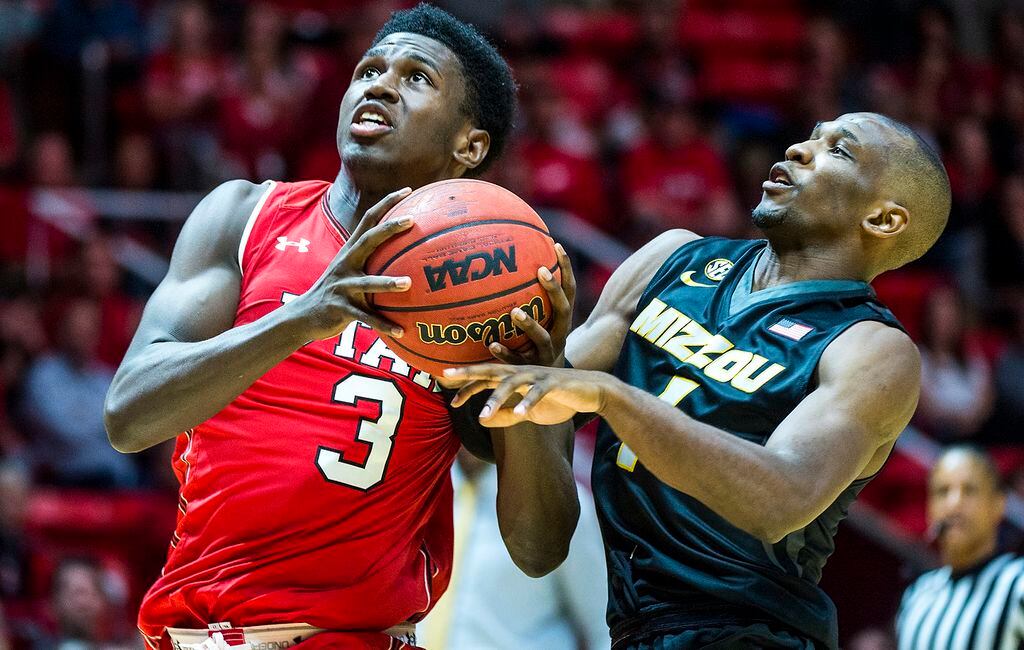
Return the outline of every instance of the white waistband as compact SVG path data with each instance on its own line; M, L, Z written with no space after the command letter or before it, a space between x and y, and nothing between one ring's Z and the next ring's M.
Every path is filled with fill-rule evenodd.
M173 650L216 650L223 647L259 648L261 650L276 650L289 648L326 630L301 623L268 625L235 628L229 623L215 623L204 629L167 628ZM414 642L415 634L415 626L409 622L386 629L383 633L407 642Z

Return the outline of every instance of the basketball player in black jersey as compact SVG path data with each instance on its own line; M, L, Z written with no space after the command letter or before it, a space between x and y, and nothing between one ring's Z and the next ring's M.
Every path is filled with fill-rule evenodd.
M609 616L614 648L836 648L839 635L834 604L816 585L837 527L857 493L881 468L916 407L921 373L917 348L867 284L877 275L921 257L943 230L950 207L949 181L937 154L909 128L882 115L856 112L815 126L808 139L787 149L785 160L773 166L753 218L767 240L741 241L701 237L685 231L666 232L629 258L612 276L590 318L570 335L564 355L574 368L484 366L450 371L449 378L465 384L455 403L489 387L495 389L481 412L482 423L560 422L584 413L602 417L592 477L606 548L610 581Z

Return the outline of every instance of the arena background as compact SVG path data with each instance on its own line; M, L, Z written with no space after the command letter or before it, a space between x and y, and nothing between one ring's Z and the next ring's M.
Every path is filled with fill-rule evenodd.
M823 585L839 606L841 635L847 647L884 647L901 588L933 558L923 541L925 474L939 448L955 440L989 445L1014 490L1004 542L1013 549L1024 526L1024 428L1024 19L1011 2L958 0L943 4L899 0L475 1L437 3L487 31L512 63L521 87L515 142L488 178L516 191L542 212L573 256L582 288L576 316L584 318L607 275L631 250L667 228L684 227L705 235L752 236L748 217L770 165L819 121L856 109L882 112L911 124L941 151L951 178L954 202L948 229L926 260L879 278L874 285L927 354L944 363L941 375L925 375L923 406L883 472L866 490L838 534L838 549L825 570ZM338 163L334 142L337 108L352 66L397 2L289 0L267 3L98 0L0 1L0 511L0 590L5 618L0 647L55 648L60 619L70 612L100 620L101 647L142 647L132 633L138 600L161 566L175 518L175 483L169 469L170 443L136 456L120 456L107 449L100 408L108 380L130 340L145 298L162 276L179 227L198 199L224 179L333 179ZM104 583L96 593L54 588L52 575L68 559L99 565Z

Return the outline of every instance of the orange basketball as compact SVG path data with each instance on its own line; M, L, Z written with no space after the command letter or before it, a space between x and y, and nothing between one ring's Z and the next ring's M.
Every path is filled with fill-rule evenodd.
M458 179L432 183L411 193L385 216L385 220L410 215L415 219L410 229L384 242L368 259L365 269L367 274L411 277L413 283L407 292L372 294L370 303L379 313L403 327L406 333L399 339L388 337L389 346L409 364L438 376L445 368L495 361L486 347L496 340L515 351L530 341L512 322L509 311L518 306L545 327L551 327L551 304L537 277L538 268L546 267L560 280L554 243L545 224L529 205L513 193L497 185L478 180Z

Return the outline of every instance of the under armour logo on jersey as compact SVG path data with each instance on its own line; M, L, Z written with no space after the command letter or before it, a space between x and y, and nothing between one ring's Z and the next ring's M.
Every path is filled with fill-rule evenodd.
M305 253L309 252L310 241L301 237L299 241L290 241L285 235L277 238L278 242L275 247L278 250L284 251L289 247L296 247L299 253Z

